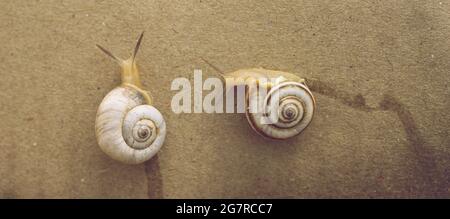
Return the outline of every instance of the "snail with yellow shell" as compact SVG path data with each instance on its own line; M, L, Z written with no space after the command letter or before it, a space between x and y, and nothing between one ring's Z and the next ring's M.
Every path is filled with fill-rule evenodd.
M293 137L301 133L311 122L315 111L315 100L304 79L290 73L279 71L268 70L260 68L253 69L244 69L229 73L223 75L228 87L245 86L245 109L246 117L252 129L261 135L267 138L281 140ZM267 92L263 95L258 94L259 87L263 87ZM255 103L258 110L252 111L252 103ZM267 116L273 122L267 121Z
M146 161L153 157L160 149L165 139L166 133L166 125L163 116L157 109L152 106L152 99L149 93L143 89L139 77L139 72L135 60L143 35L143 32L138 40L133 53L130 58L124 60L117 57L99 45L96 46L117 62L122 67L122 73L121 75L122 83L106 95L102 101L98 109L95 124L95 130L98 144L103 151L115 160L130 164L138 164Z

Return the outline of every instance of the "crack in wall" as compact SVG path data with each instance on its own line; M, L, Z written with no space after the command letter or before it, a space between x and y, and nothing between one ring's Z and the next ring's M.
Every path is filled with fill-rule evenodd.
M419 172L424 181L430 186L428 191L429 195L436 197L447 197L448 195L447 184L439 172L438 166L430 149L426 147L425 142L421 135L411 112L399 101L394 97L389 94L384 94L382 100L377 107L371 107L367 105L364 97L360 94L354 95L344 91L338 91L328 84L315 79L306 79L307 86L314 92L335 99L352 108L367 112L376 111L390 111L396 113L404 129L408 143L409 148L414 154L420 168Z
M148 198L154 199L158 199L163 198L163 184L162 180L161 169L159 165L159 161L158 154L155 155L155 156L144 164L145 166L145 172L147 180L147 192Z

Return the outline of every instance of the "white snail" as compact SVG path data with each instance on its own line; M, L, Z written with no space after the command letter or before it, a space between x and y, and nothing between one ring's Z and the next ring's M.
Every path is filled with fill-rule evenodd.
M268 70L262 69L246 69L237 71L223 75L229 89L230 87L241 86L245 86L245 95L246 105L245 111L247 119L251 127L259 134L265 137L273 139L285 139L293 137L301 133L311 122L315 111L315 100L311 92L305 84L305 80L293 74L279 71ZM266 92L261 92L260 88L265 88Z
M165 139L166 131L166 125L163 117L159 111L151 105L152 100L148 92L142 89L139 77L139 73L135 62L135 58L143 36L143 32L138 39L133 55L128 59L123 60L115 56L101 46L97 45L101 50L118 62L122 69L122 82L120 86L112 90L105 96L98 109L95 124L95 128L97 141L101 149L112 158L119 161L130 164L136 164L141 163L153 157L160 149Z

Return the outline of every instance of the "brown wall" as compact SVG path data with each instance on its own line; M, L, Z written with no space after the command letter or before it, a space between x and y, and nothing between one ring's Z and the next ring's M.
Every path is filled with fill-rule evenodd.
M0 43L0 198L107 197L139 198L308 197L449 197L450 179L449 95L450 53L450 1L352 1L238 1L232 0L212 1L104 1L29 1L0 1ZM307 78L317 100L318 109L312 125L299 136L284 142L266 141L249 129L243 114L173 114L169 103L175 92L170 91L171 81L176 77L192 78L194 68L203 69L204 75L218 77L218 71L228 72L247 67L262 67L296 73ZM168 127L167 140L157 157L142 165L132 166L124 165L110 159L97 146L94 130L95 112L104 95L119 84L119 67L94 47L98 42L123 57L128 55L138 34L143 30L147 31L138 58L144 87L152 92L156 107L164 114Z

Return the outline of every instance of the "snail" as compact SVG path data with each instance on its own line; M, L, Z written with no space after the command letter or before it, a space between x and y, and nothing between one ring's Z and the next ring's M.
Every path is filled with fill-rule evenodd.
M129 59L124 60L119 58L99 45L97 47L117 62L122 68L121 80L122 84L109 92L104 98L99 106L96 117L95 124L95 131L98 144L105 153L114 159L129 164L138 164L150 159L159 151L165 139L166 131L166 125L163 116L157 109L152 106L152 99L149 93L141 88L142 86L139 77L139 72L135 60L143 36L143 32L138 40L133 53Z
M245 111L246 117L252 129L261 135L267 138L281 140L290 138L299 134L311 123L315 109L315 100L312 93L306 85L305 80L291 73L256 68L254 69L244 69L222 75L228 89L240 86L245 86Z

